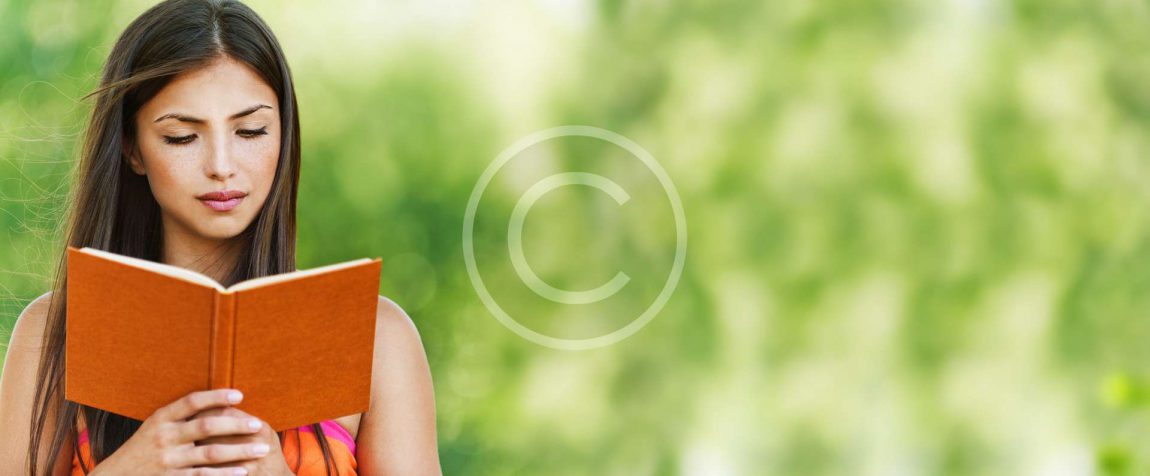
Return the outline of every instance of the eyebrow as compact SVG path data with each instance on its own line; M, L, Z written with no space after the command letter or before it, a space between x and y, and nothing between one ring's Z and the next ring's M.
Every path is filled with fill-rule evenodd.
M173 118L183 122L196 123L203 124L206 120L189 116L179 113L168 113L161 116L154 121L155 124L165 119ZM272 109L270 106L263 104L256 104L229 117L229 120L232 120L249 115L263 108Z

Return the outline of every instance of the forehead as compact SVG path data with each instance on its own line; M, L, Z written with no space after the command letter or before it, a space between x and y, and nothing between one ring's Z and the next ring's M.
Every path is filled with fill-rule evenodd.
M256 103L261 103L275 106L278 102L274 91L253 68L244 63L224 56L203 67L177 75L146 104L140 109L140 114L146 116L157 116L170 112L178 112L211 120L223 119Z

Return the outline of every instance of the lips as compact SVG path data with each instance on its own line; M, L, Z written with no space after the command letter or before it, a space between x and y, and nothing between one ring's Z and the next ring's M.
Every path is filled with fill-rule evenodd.
M234 190L225 190L221 191L216 191L207 193L197 196L198 199L203 200L226 201L235 198L241 198L247 195L245 192Z
M196 197L203 203L210 208L216 211L227 211L232 209L239 205L247 194L243 192L235 190L225 190L206 193Z

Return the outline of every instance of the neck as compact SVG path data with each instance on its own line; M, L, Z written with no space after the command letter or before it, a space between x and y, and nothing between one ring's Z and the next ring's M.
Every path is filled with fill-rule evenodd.
M226 286L226 280L234 267L240 250L239 240L215 240L192 236L181 233L169 233L166 228L164 234L162 256L162 262L201 273Z

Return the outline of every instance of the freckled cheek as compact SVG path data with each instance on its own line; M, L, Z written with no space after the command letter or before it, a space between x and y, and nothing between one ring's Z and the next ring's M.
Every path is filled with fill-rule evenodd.
M259 188L252 193L259 193L261 198L266 197L274 180L279 156L279 138L270 139L261 144L253 144L249 155L253 160L245 161L246 171L253 188Z
M153 193L160 204L176 204L181 203L203 191L197 189L197 183L195 179L197 173L196 162L186 157L178 157L163 156L154 157L147 161L147 177Z

